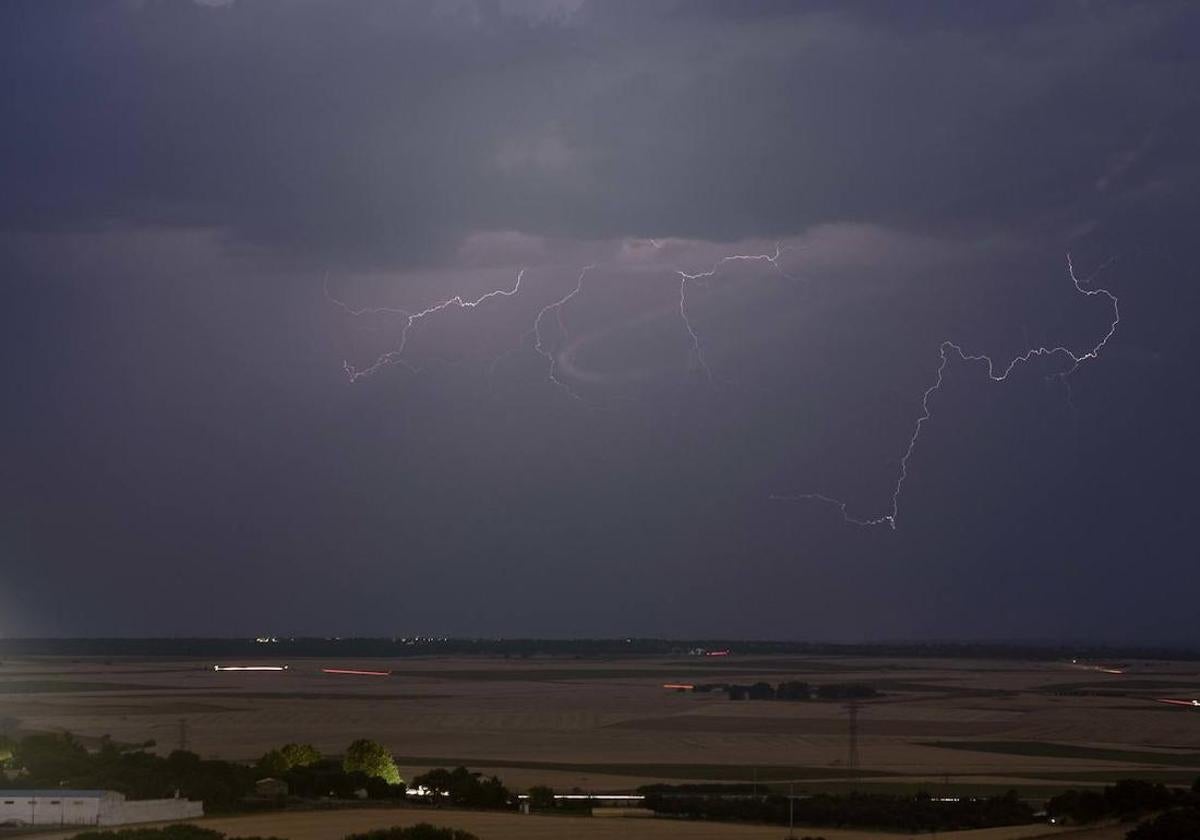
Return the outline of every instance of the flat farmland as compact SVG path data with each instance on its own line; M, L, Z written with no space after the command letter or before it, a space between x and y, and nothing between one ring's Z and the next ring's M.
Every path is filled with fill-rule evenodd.
M409 776L434 766L460 764L495 773L518 790L538 783L597 792L620 791L651 781L795 782L797 789L949 790L986 792L1014 786L1037 792L1134 776L1184 784L1200 774L1200 708L1158 702L1200 696L1200 670L1195 663L1159 662L1095 663L845 657L737 656L677 657L611 659L446 657L387 659L193 660L6 657L0 667L0 723L15 733L66 729L87 739L108 735L125 744L153 740L160 754L176 749L184 732L190 749L204 756L248 761L287 741L309 742L335 756L354 738L375 738L390 747ZM859 704L859 772L848 770L848 716L844 702L732 701L723 694L665 690L664 684L787 682L870 684L883 694ZM288 665L287 671L214 671L213 665ZM390 671L386 676L328 673L328 669Z
M683 836L697 840L779 840L787 831L779 827L693 821L682 822L666 819L600 819L474 811L390 809L356 809L314 812L296 812L208 818L195 822L233 837L282 837L288 840L340 840L348 834L393 826L408 826L422 822L470 831L484 840L661 840ZM1078 830L1054 829L1043 824L939 833L940 840L1034 840L1038 838L1069 840L1121 840L1129 827ZM858 830L826 829L810 829L807 833L831 840L896 840L931 836ZM41 840L68 840L76 831L33 834ZM804 830L797 828L798 836L804 836Z

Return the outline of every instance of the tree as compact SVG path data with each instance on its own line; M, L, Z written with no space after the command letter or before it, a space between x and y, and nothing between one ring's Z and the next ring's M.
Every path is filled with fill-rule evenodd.
M1136 827L1126 835L1127 840L1195 840L1200 834L1200 811L1193 809L1184 809L1165 812L1157 817Z
M539 810L544 810L553 809L556 805L554 790L548 786L538 785L530 788L528 792L528 801L532 809Z
M480 774L460 766L452 771L441 768L434 769L425 774L416 777L413 781L414 786L425 788L438 797L444 794L451 804L470 807L493 808L503 808L508 806L510 798L509 792L497 777L481 778Z
M321 760L321 754L312 744L302 744L290 743L283 746L279 751L287 764L287 768L312 766Z
M61 781L86 772L90 764L87 750L68 732L61 733L28 735L19 742L14 754L14 764L25 769L33 780L57 785Z
M259 773L264 776L276 777L282 775L291 767L284 753L278 749L272 749L263 755L258 761L256 766Z
M379 743L366 739L359 739L349 744L343 762L343 769L347 772L361 772L369 776L379 778L390 784L397 785L403 783L398 768L389 752Z

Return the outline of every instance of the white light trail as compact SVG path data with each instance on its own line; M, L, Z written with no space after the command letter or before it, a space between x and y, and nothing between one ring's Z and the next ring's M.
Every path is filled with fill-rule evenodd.
M281 666L231 666L213 665L213 670L217 672L237 672L241 671L254 672L279 672L288 670L289 666L285 665Z
M820 493L808 493L789 495L773 494L770 499L785 501L815 501L831 505L839 509L844 520L851 524L870 527L886 524L894 530L897 526L900 498L904 483L908 476L909 461L917 447L924 424L931 418L930 398L940 390L944 380L944 372L952 354L964 362L983 362L986 366L988 378L994 382L1004 382L1018 366L1035 358L1064 354L1071 362L1071 368L1053 375L1064 381L1085 362L1096 358L1116 332L1120 323L1119 300L1108 289L1084 287L1112 261L1106 263L1084 281L1078 280L1071 257L1068 252L1067 263L1068 273L1077 292L1086 297L1100 296L1108 299L1112 306L1113 318L1106 333L1093 347L1079 354L1062 345L1051 347L1042 346L1031 348L1013 358L1001 369L987 354L967 354L960 344L945 339L939 347L940 361L933 384L924 391L921 403L922 411L916 422L903 455L887 511L874 517L860 518L850 515L848 502Z

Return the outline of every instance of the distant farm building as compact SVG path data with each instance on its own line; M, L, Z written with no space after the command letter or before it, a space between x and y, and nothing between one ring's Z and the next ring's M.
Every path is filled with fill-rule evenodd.
M289 792L289 787L286 781L280 779L267 777L259 780L255 782L255 790L257 795L261 797L286 797Z
M126 800L124 794L115 791L95 790L46 789L42 790L0 790L0 826L48 826L81 825L104 826L190 818L203 816L203 806L201 802L178 798L139 800Z

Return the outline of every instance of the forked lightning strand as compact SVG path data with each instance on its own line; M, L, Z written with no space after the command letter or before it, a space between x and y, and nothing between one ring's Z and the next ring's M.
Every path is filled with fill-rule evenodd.
M680 278L679 295L679 309L680 315L691 341L693 358L703 371L706 378L711 381L713 377L713 373L705 358L700 339L690 319L687 308L687 287L689 283L714 277L722 265L728 262L742 261L767 262L779 273L789 279L794 279L780 268L779 259L786 248L776 243L774 254L764 254L752 255L736 254L723 257L713 264L708 271L691 274L680 270L676 272Z
M1070 368L1054 375L1065 380L1085 362L1096 358L1115 333L1120 322L1119 299L1105 288L1084 288L1096 274L1083 281L1078 279L1069 253L1067 259L1068 272L1076 291L1087 297L1103 296L1112 303L1113 317L1108 330L1098 343L1085 352L1078 354L1064 346L1032 348L1015 357L1000 370L990 356L983 354L967 354L959 344L949 340L943 341L939 348L940 360L934 383L924 391L922 399L922 413L916 420L913 431L900 462L888 512L873 518L857 518L850 515L847 502L819 493L810 493L790 495L773 495L771 499L816 501L836 506L847 523L863 526L887 525L893 529L897 526L900 496L908 473L909 462L917 446L924 424L931 418L930 399L942 386L946 367L952 354L964 362L981 362L986 364L989 380L996 382L1004 382L1017 366L1038 357L1062 354L1072 362Z
M327 281L325 288L325 297L348 314L355 317L374 314L394 314L403 316L405 320L400 332L398 347L381 355L372 363L364 368L357 368L347 361L343 361L343 367L351 382L372 374L384 367L394 364L400 364L413 371L417 370L403 358L406 347L409 331L418 321L452 306L462 309L472 309L493 298L515 296L520 290L521 282L526 270L522 268L518 273L511 289L499 289L491 291L474 300L465 300L458 295L415 313L400 308L374 307L355 309L329 295Z
M541 325L544 318L552 309L555 313L555 318L562 338L567 338L567 329L562 316L563 307L582 291L584 279L589 271L595 268L595 264L589 264L580 270L575 287L565 295L541 308L534 320L532 328L525 334L524 338L532 337L534 341L534 351L547 360L549 381L575 399L580 399L579 395L557 378L558 363L556 354L545 348L542 339Z
M410 329L420 320L453 306L463 309L476 307L488 300L499 296L510 297L519 294L525 269L521 269L512 288L491 291L474 300L464 300L459 294L415 313L402 308L380 307L353 308L329 294L326 281L325 297L352 317L381 314L399 315L403 318L399 342L395 348L377 357L370 365L360 368L344 360L343 367L351 382L369 376L390 365L399 364L414 372L419 370L404 357ZM689 317L687 303L687 288L689 283L710 278L716 275L723 264L736 261L767 262L783 276L792 279L778 264L786 246L776 243L774 254L736 254L723 257L715 262L708 271L693 273L677 270L680 279L679 294L679 313L691 341L693 356L709 380L714 377L704 355L700 337ZM547 348L544 341L543 320L553 310L561 338L568 335L562 315L564 306L581 293L586 274L596 266L590 264L580 269L575 286L565 295L541 308L535 318L532 327L522 336L522 343L532 337L534 351L547 361L549 382L577 400L580 396L557 376L558 366L557 354ZM655 249L663 247L661 241L650 239ZM494 360L492 367L505 357L507 353Z

